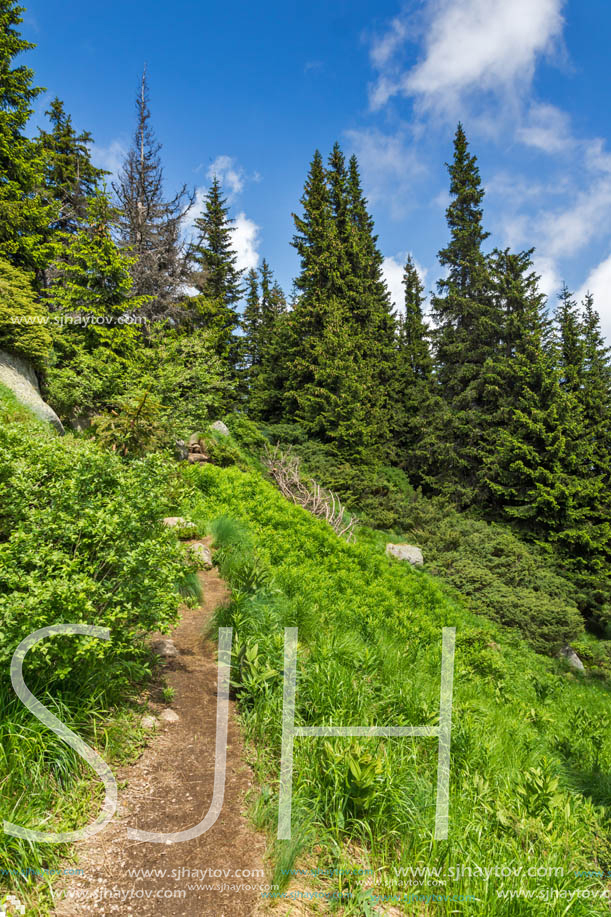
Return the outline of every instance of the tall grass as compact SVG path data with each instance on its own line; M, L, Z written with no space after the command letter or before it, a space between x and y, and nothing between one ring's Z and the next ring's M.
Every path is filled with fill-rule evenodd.
M539 656L514 634L470 612L432 577L387 558L370 545L345 545L321 522L288 503L257 475L209 466L185 472L200 494L190 512L201 525L210 520L222 573L232 585L232 601L217 612L217 626L234 626L233 685L257 758L257 773L263 790L257 813L275 831L282 712L283 628L299 627L296 724L301 725L434 725L438 720L442 626L457 626L451 769L450 832L447 842L433 839L438 741L434 738L379 739L297 738L294 755L294 810L307 815L306 831L298 814L293 827L313 850L312 828L317 842L317 864L338 865L345 913L366 913L379 895L444 894L445 899L400 904L406 913L483 915L608 914L608 901L582 895L604 890L604 879L578 877L578 871L610 871L609 796L611 741L608 726L609 693L604 684L576 677L559 661ZM369 889L344 866L355 856L366 858L377 878ZM395 874L400 866L445 870L445 878L410 881ZM299 851L292 842L276 842L277 863L292 861ZM477 868L522 868L522 876L477 875ZM527 870L553 866L565 874L538 878ZM498 897L509 890L533 893L533 899ZM468 866L473 874L456 874L457 866ZM456 901L461 894L477 899ZM542 894L557 895L544 903Z

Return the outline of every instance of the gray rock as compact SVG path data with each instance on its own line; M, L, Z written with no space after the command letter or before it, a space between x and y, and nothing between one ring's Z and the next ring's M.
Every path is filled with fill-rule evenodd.
M187 461L189 454L189 450L186 444L183 440L178 440L175 444L175 454L176 458L180 461Z
M211 430L215 431L224 436L230 435L230 432L227 426L221 421L215 421L210 427Z
M203 569L205 570L212 569L213 565L212 554L210 548L202 542L197 542L190 545L187 550L188 557L198 565L198 569Z
M569 666L574 669L580 671L585 672L585 666L573 648L568 645L561 649L558 655L561 658L565 658Z
M176 647L172 640L166 639L160 639L153 642L151 646L155 653L163 658L172 658L177 656L178 652Z
M388 543L386 546L386 554L395 557L400 560L405 560L414 565L423 565L424 561L422 552L419 547L407 544L396 544Z
M184 531L192 530L194 534L198 530L194 523L190 522L182 517L167 517L163 519L163 524L171 528L178 528Z
M41 397L38 379L34 370L30 363L21 357L0 350L0 383L11 389L18 401L30 409L40 419L51 424L62 436L65 431L59 418L48 404Z
M169 709L165 709L160 715L160 719L165 722L170 724L174 724L178 722L180 718L173 710Z
M141 725L145 730L151 730L155 729L157 725L157 721L155 717L151 716L146 716L142 718Z

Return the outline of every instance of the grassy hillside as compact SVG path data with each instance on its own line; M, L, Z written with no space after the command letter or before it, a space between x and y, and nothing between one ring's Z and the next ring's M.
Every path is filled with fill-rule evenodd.
M236 628L233 676L246 727L254 745L262 791L256 814L275 832L282 709L283 627L299 627L297 723L305 725L434 725L438 718L442 626L457 626L457 643L454 697L449 841L433 840L437 739L296 739L295 749L293 842L277 843L278 879L292 867L293 857L318 845L316 867L345 869L324 887L345 896L346 913L368 913L377 896L414 893L445 895L445 900L406 904L406 913L489 915L541 914L543 893L558 896L550 902L550 913L608 914L608 903L597 897L605 890L602 878L578 876L580 871L607 871L611 865L609 810L611 750L608 688L602 683L573 675L559 661L539 656L513 632L472 613L435 578L385 557L381 544L345 544L323 523L290 504L257 473L206 466L185 472L197 495L183 509L214 531L221 569L233 587L232 604L219 612L217 624ZM409 888L395 870L402 867L428 867L444 871L461 866L522 870L522 877L463 878L435 885L428 880ZM355 860L377 872L374 889L367 889L346 870ZM565 874L542 878L526 872L549 866ZM501 897L520 890L536 897ZM459 895L477 898L456 904Z

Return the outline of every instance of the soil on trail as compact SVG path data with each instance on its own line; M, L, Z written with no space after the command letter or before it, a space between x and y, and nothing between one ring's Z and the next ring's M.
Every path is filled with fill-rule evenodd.
M76 846L78 864L85 874L66 881L54 913L59 917L80 917L84 914L174 917L249 917L260 912L262 886L268 884L263 871L264 838L255 832L244 815L246 792L252 784L252 774L244 761L242 740L232 704L230 708L224 805L215 825L198 839L172 844L141 842L127 839L127 827L154 832L177 832L199 824L210 807L214 780L218 675L215 644L203 636L213 610L227 597L227 589L215 569L200 574L205 604L196 610L183 608L182 620L172 636L178 654L163 667L167 683L176 693L169 707L179 716L175 723L159 722L158 728L137 763L118 769L119 810L104 832Z

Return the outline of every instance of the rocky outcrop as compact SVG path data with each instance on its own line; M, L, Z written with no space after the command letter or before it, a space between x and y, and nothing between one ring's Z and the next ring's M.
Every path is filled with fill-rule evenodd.
M63 436L64 428L59 418L49 405L41 398L39 383L33 367L24 359L0 350L0 382L12 391L19 402L26 406L38 417L42 420L49 423Z
M404 560L413 565L421 566L424 562L422 551L419 547L407 544L398 544L388 543L386 546L386 554L395 557L400 560Z
M229 436L230 432L227 426L223 422L219 420L211 424L210 430L214 431L224 436Z
M585 672L585 666L575 651L571 646L567 645L558 653L559 657L565 659L570 667L578 671Z

